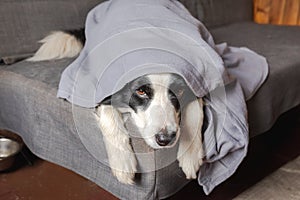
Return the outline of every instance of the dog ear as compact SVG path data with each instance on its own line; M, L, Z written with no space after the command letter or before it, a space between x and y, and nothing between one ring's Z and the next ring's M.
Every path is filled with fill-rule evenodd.
M183 132L187 132L192 138L195 137L200 136L201 138L202 127L204 120L204 114L203 99L201 98L194 98L194 100L189 102L183 109L182 112L181 127ZM187 140L190 141L192 140Z
M197 176L197 172L202 163L204 155L203 147L202 142L202 128L204 116L203 106L203 102L201 98L199 98L189 103L183 111L182 116L182 120L181 133L179 142L179 146L177 154L177 158L179 162L179 164L183 171L186 175L187 179L191 179L191 178L195 179Z
M110 167L114 176L116 176L119 181L126 184L134 184L134 177L137 170L137 161L131 145L130 140L129 133L124 125L124 121L122 117L120 112L114 107L110 105L105 105L101 104L96 110L95 117L100 128L103 136L103 140L105 145ZM109 102L108 98L106 102Z
M126 97L120 93L116 93L116 94L106 97L101 103L101 105L110 105L116 108L128 108L129 106L127 101L126 103Z
M131 97L131 93L127 86L125 87L120 90L112 95L109 96L104 99L100 104L103 105L110 105L116 108L128 108L129 106L129 102Z

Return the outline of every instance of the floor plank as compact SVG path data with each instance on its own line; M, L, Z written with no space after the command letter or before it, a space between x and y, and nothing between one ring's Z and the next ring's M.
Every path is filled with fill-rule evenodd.
M299 157L285 165L272 174L261 181L240 195L233 200L262 200L260 199L269 200L279 200L283 199L296 200L300 200L300 155Z

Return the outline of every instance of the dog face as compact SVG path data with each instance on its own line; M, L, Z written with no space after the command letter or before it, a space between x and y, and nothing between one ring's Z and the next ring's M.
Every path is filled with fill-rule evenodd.
M195 97L184 81L180 76L173 74L152 74L137 78L137 79L129 83L120 91L103 101L102 104L109 104L123 111L131 112L131 116L143 138L149 146L155 149L175 146L174 145L180 136L180 125L181 111L188 102L192 101Z

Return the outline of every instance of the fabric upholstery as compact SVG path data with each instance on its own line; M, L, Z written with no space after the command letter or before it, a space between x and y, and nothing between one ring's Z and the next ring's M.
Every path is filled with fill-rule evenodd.
M32 53L40 46L37 42L47 35L50 31L75 29L84 27L85 18L88 11L96 5L105 0L89 0L85 1L75 0L55 0L51 1L39 0L28 0L24 1L12 0L2 0L0 3L0 22L1 26L0 31L0 39L1 43L0 50L0 58L15 55ZM251 0L225 0L221 1L217 0L180 0L189 10L194 16L204 22L205 26L212 27L244 20L251 20L252 16L252 7Z
M100 4L90 11L87 18L85 31L87 42L77 59L63 72L58 91L58 97L66 99L71 103L83 107L95 107L105 98L114 94L128 83L141 76L153 73L175 73L184 78L187 84L197 97L203 97L206 103L205 114L207 125L205 131L203 128L203 148L205 153L205 161L199 172L198 179L206 194L210 193L214 187L222 182L232 175L246 154L248 141L248 125L245 99L249 98L264 81L268 73L268 66L265 59L247 49L224 47L219 49L212 41L210 34L201 22L192 17L182 4L177 1L161 0L156 1L142 0L113 0ZM90 139L94 133L90 133L86 143L88 147L94 145L98 135ZM236 77L238 81L230 80L229 76ZM181 130L182 135L188 134ZM88 134L83 134L84 139Z
M99 162L86 148L78 136L70 104L66 102L56 98L58 83L62 71L73 60L65 59L65 60L35 63L22 62L8 66L4 65L0 66L0 128L11 130L21 135L32 151L40 157L68 168L95 182L121 199L152 199L168 197L177 191L187 182L176 161L167 167L159 169L156 173L145 173L137 175L138 183L133 186L126 186L119 183L111 174L110 170L105 163ZM270 67L270 75L267 81L258 92L248 103L250 127L250 136L254 136L263 132L269 128L281 113L300 103L299 98L299 45L299 27L280 27L256 24L247 22L252 18L252 0L182 0L196 17L200 17L211 29L217 43L225 41L234 46L245 46L267 57ZM0 42L0 57L31 53L39 46L36 42L52 30L77 28L83 26L87 11L102 0L75 1L71 0L28 0L24 1L10 0L1 0L0 5ZM137 140L134 144L135 151L149 151L142 142ZM154 152L153 159L144 163L159 163L159 156ZM90 118L82 110L77 113L86 118ZM104 152L99 152L99 156L106 156ZM229 23L245 21L246 22L231 24ZM66 153L74 155L68 157ZM54 149L57 153L53 154Z
M273 125L280 114L300 104L300 59L299 55L300 49L300 27L265 25L261 25L251 22L245 22L241 23L236 23L214 29L210 29L217 43L226 42L230 45L235 46L246 46L262 55L266 57L270 67L269 71L269 76L263 86L258 91L254 97L248 102L248 109L250 132L252 136L265 132Z
M253 14L253 1L251 0L180 0L189 10L193 16L201 20L206 26L210 28L237 22L244 21L251 21Z
M84 24L86 15L88 11L103 0L90 0L86 1L76 0L55 0L51 1L39 0L27 0L23 1L15 0L2 0L0 3L0 39L1 43L0 48L0 57L9 56L20 54L33 53L39 46L37 42L47 35L51 31L81 28Z
M160 157L154 155L162 152L152 152L143 141L137 139L133 141L133 146L136 152L146 152L148 155L146 161L141 155L138 160L142 159L138 167L145 170L151 165L157 164L152 168L157 168L159 174L164 174L164 176L157 176L151 171L138 175L136 181L136 185L130 186L125 186L117 181L112 175L110 169L107 164L107 156L104 148L104 144L98 146L98 154L96 155L90 152L81 139L78 134L78 128L82 127L73 115L74 108L72 108L71 104L55 97L61 72L71 61L69 58L57 61L43 62L33 64L28 62L21 62L13 65L5 66L0 66L0 103L1 107L0 114L0 129L7 129L20 134L29 148L38 156L42 158L70 169L83 176L93 181L105 189L122 199L154 199L158 196L166 197L175 192L188 182L183 173L179 168L176 159L176 154L173 153L173 163L166 168L160 166L161 164ZM80 118L87 120L81 122L85 124L85 130L87 134L97 129L88 123L92 119L87 109L77 108L76 113ZM99 133L98 141L103 143L101 135ZM164 184L163 190L157 187ZM172 184L169 188L169 180L172 180ZM98 161L101 156L102 160Z
M158 170L156 175L152 173L146 173L141 176L140 185L134 188L123 187L112 177L109 169L105 164L98 162L86 148L78 136L70 104L55 97L61 73L72 60L66 59L62 60L36 63L22 62L11 65L0 66L0 103L1 107L0 116L0 128L11 130L20 134L32 151L41 157L66 167L88 178L119 197L129 200L133 196L125 196L129 191L134 196L143 198L152 197L151 194L166 197L175 192L184 185L186 181L176 162L166 168ZM280 114L296 105L300 104L299 62L297 54L300 42L297 36L300 31L299 27L284 27L260 25L253 23L238 23L211 30L217 43L226 41L231 45L248 47L267 57L270 67L270 74L266 82L253 98L248 103L250 133L252 137L268 130ZM145 149L144 145L137 141L136 150ZM82 110L80 113L82 117L89 118ZM167 184L175 178L177 179L175 184ZM66 156L65 152L72 152L72 157ZM55 148L58 154L52 154ZM101 155L105 157L105 152L100 152ZM171 176L175 174L182 174L178 176ZM103 177L110 181L103 181ZM85 168L89 173L83 172Z

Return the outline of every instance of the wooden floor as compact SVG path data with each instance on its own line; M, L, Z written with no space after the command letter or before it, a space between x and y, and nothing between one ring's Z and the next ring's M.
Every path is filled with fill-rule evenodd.
M6 173L2 173L0 176L0 200L97 200L95 199L112 200L117 199L107 192L95 184L70 171L51 163L39 159L35 161L34 166L25 166L12 172Z
M234 199L235 200L277 200L281 200L285 199L292 200L300 200L300 155L299 157L285 165L272 174L261 181Z
M244 196L238 196L239 200L252 198L248 198L246 189L254 185L286 163L296 158L300 155L300 123L299 108L281 117L278 123L269 132L250 140L250 146L248 155L234 175L214 190L211 195L205 196L197 182L193 181L180 191L168 199L173 200L185 199L188 196L190 200L198 199L211 200L221 200L232 199L245 191ZM25 200L95 200L97 199L110 200L118 199L90 181L72 172L54 164L38 159L33 159L35 163L31 166L27 163L23 156L19 155L14 169L0 174L0 200L16 200L20 199ZM268 187L275 184L271 181L262 181L263 185ZM288 177L280 176L283 181ZM285 184L289 183L288 178Z

